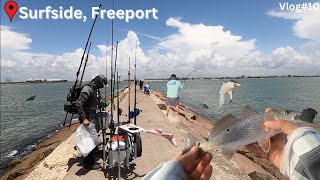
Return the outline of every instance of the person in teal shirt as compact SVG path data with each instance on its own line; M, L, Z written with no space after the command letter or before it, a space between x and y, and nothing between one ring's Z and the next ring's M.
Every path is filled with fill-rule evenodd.
M150 95L150 86L147 82L146 84L145 89L145 94Z
M172 74L169 81L168 80L167 87L167 95L166 106L167 104L166 111L166 115L167 119L168 117L169 112L172 106L173 107L175 108L178 115L179 115L179 105L180 101L179 100L179 90L183 88L183 84L179 81L178 82L177 78L175 74Z

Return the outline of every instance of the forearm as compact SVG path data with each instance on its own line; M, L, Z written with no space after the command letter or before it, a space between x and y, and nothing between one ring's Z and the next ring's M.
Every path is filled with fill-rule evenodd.
M284 150L283 158L281 162L280 169L283 174L288 176L292 179L309 179L311 180L320 178L320 133L312 128L306 127L302 127L295 130L290 136Z
M185 172L183 168L180 163L176 160L171 160L160 165L156 168L147 174L143 179L146 180L156 180L173 179L178 180L183 179L187 179L186 176Z

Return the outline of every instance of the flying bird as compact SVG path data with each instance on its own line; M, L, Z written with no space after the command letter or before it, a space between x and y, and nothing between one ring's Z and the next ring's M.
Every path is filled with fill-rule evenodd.
M234 90L241 86L239 83L233 80L231 80L228 82L226 82L222 80L223 82L223 83L220 90L219 106L223 105L225 101L225 97L224 97L226 93L228 93L230 97L230 102L232 102L233 96L233 90Z

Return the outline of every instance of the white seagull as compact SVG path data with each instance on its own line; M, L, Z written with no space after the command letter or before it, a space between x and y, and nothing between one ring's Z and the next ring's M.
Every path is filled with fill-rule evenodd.
M231 80L228 82L226 82L222 80L223 82L223 84L222 85L219 94L220 92L219 106L223 105L225 101L225 99L224 95L227 93L229 94L230 98L230 102L232 102L233 95L232 94L233 90L234 90L241 86L239 83L233 80Z

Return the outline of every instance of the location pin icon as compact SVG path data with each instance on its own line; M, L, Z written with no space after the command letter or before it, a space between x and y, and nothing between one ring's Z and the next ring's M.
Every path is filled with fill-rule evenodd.
M11 0L10 0L6 2L4 8L11 22L12 22L12 20L18 9L18 5L15 1Z

